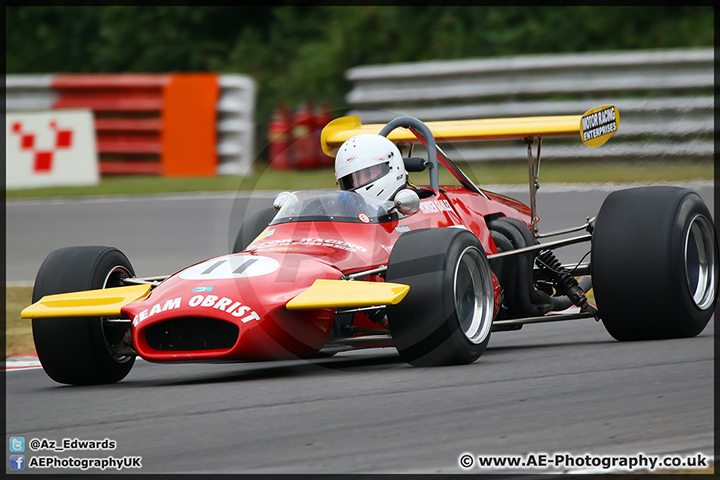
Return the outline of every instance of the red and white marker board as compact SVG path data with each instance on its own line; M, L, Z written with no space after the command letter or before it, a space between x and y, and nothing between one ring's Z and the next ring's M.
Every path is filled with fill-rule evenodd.
M100 181L93 116L91 110L56 110L49 111L14 113L6 113L6 189L53 186L94 185Z

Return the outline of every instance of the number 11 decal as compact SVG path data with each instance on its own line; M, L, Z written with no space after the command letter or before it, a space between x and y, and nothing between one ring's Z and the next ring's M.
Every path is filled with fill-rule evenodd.
M255 277L265 275L278 270L279 264L274 258L259 256L236 256L227 256L211 259L189 268L180 274L181 278L189 280L206 280L240 278Z

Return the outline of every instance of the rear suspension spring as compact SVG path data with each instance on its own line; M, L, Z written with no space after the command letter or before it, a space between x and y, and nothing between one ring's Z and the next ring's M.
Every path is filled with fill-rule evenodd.
M536 265L555 281L559 292L568 296L574 305L583 308L587 303L587 299L585 293L579 285L577 281L571 274L559 261L551 250L543 250L538 255L536 259Z

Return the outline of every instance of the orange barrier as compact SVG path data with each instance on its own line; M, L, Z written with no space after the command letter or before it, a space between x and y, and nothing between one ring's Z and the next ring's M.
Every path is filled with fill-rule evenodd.
M216 112L219 90L217 74L209 73L188 74L176 73L172 74L54 74L50 88L58 93L52 109L87 108L94 112L100 174L150 174L170 176L215 176L217 166L216 141Z
M167 176L215 176L217 160L216 149L217 138L216 129L217 112L216 105L219 94L218 78L216 74L209 73L205 74L173 74L164 90L162 115L163 129L161 142L162 148L162 175Z
M161 164L162 148L160 139L163 126L160 116L163 106L163 90L169 79L168 75L150 74L89 74L85 75L59 74L54 76L51 87L58 95L52 107L56 109L75 108L86 108L93 111L95 119L97 149L101 174L160 174L162 170Z

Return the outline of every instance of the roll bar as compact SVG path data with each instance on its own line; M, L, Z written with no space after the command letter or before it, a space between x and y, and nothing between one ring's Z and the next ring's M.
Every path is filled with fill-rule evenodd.
M394 130L401 127L408 128L412 130L414 134L418 135L423 139L427 149L428 160L427 165L429 169L430 183L430 187L434 190L439 190L439 176L437 166L437 148L434 136L430 130L423 122L416 118L408 116L401 116L392 120L383 127L378 134L386 137Z

